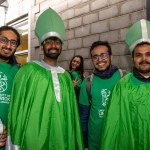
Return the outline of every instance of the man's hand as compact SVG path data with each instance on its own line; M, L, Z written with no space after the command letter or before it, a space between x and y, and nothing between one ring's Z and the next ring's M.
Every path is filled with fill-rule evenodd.
M1 135L0 133L0 147L1 147L5 146L7 137L7 130L5 129Z

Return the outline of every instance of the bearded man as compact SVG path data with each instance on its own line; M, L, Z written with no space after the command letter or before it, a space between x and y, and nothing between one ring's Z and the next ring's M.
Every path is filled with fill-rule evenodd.
M44 58L45 59L28 63L22 67L16 76L14 82L9 115L8 132L7 149L24 150L78 150L82 150L83 148L81 130L77 106L75 93L69 73L62 68L57 65L57 59L60 54L62 50L62 45L64 37L64 26L63 22L58 14L53 10L49 8L42 13L39 17L36 24L35 32L43 49L44 53Z
M133 60L134 67L133 69L133 73L130 73L118 82L114 89L110 98L110 102L108 106L108 111L106 112L106 116L103 127L103 132L101 144L101 150L146 150L150 149L150 137L149 139L150 131L150 97L149 99L150 91L150 22L142 19L131 26L128 31L126 37L126 42L131 52Z

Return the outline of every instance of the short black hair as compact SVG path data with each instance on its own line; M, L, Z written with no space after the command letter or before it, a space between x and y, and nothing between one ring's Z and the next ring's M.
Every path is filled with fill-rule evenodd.
M59 40L61 44L63 44L61 40L60 39L60 38L53 36L51 37L49 37L44 40L41 45L43 45L45 41L45 40L49 39L54 40L54 41Z
M148 44L146 45L150 45L150 43L146 42L145 43L144 41L140 43L136 45L136 46L132 52L132 58L134 56L134 52L137 47L143 45Z
M1 33L1 32L6 30L10 30L16 34L17 38L17 48L20 44L20 35L18 31L14 28L10 26L1 26L0 29L0 35Z
M93 43L90 49L90 54L94 48L98 46L106 46L108 49L109 55L112 55L112 52L111 47L107 41L97 41Z

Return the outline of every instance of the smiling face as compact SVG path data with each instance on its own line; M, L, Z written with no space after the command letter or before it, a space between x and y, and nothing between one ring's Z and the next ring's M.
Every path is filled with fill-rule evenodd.
M57 60L57 59L60 54L62 49L62 45L61 41L57 38L52 37L52 38L47 39L43 42L43 46L44 56L45 58L50 59Z
M109 53L107 46L99 45L92 49L91 54L92 60L95 68L100 71L105 71L111 64L111 55Z
M1 31L0 36L1 37L0 42L0 61L5 61L7 62L14 54L16 50L17 46L16 44L15 46L15 42L17 42L17 36L13 31L9 30L4 30L6 31Z
M81 59L79 57L75 57L72 61L71 63L71 67L74 71L75 70L79 67L81 63Z
M150 45L148 44L142 44L144 45L140 45L135 48L133 58L134 65L137 70L138 70L141 75L146 76L150 76Z

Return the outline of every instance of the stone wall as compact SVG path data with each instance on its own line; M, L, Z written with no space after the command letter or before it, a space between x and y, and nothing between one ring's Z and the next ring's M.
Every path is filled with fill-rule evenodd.
M113 64L119 66L120 68L127 69L131 70L132 64L131 57L129 51L124 42L126 33L129 26L133 24L136 21L142 18L146 18L146 0L53 0L35 0L35 3L31 11L31 59L36 59L43 58L43 53L40 49L37 38L36 38L34 33L35 23L40 13L49 7L51 7L58 12L64 21L66 30L65 40L62 53L59 59L59 65L68 70L69 63L71 59L74 55L81 55L84 57L85 69L87 71L93 70L93 66L91 61L89 52L89 48L94 41L99 40L106 40L110 43L112 47L113 59Z

